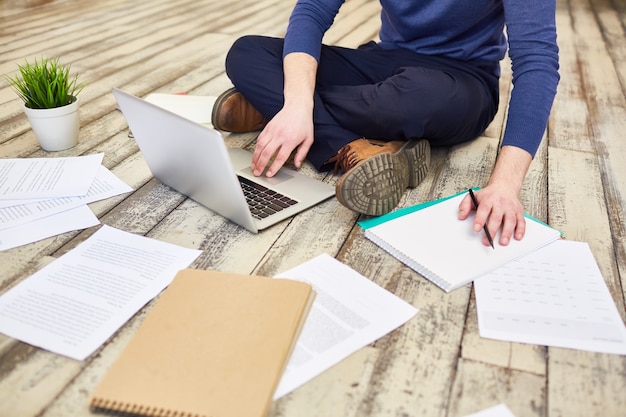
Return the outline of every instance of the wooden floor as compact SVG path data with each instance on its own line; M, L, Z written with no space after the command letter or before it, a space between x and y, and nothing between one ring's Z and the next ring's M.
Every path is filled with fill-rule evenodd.
M15 94L0 80L0 157L71 156L104 152L104 164L137 191L90 205L103 224L203 251L192 267L272 276L326 251L421 310L416 317L401 328L360 351L272 406L270 416L430 416L460 417L505 402L517 417L544 416L626 416L626 357L487 340L478 336L474 295L470 284L447 295L364 238L356 216L333 199L255 236L154 181L117 108L110 87L117 86L142 97L151 92L182 92L215 96L231 85L223 70L224 54L240 34L283 35L294 0L100 0L53 0L39 6L24 7L25 0L0 0L0 73L14 73L17 63L42 56L59 56L90 83L81 95L81 140L75 148L52 155L40 150ZM626 277L626 2L622 0L558 0L558 23L562 78L545 139L533 164L521 195L527 211L563 231L567 239L589 242L623 319ZM86 399L150 310L150 303L96 353L79 363L0 335L0 416L90 417ZM484 186L496 156L506 113L505 104L482 137L469 144L449 149L435 149L430 173L424 183L406 195L403 206L452 194L470 185ZM0 294L89 237L97 228L63 235L0 253ZM377 36L379 6L376 0L348 0L324 41L353 47ZM249 146L255 139L249 135L232 135L225 138L229 146ZM508 102L510 68L503 63L502 103ZM305 166L304 172L332 183L338 178Z

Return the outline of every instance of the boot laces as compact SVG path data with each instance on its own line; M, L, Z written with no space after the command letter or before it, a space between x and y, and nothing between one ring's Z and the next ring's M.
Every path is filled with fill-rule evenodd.
M331 157L328 161L328 163L334 163L333 173L337 174L341 171L346 172L348 171L360 162L368 157L380 152L380 148L384 147L387 143L385 142L361 138L347 144L340 149L335 156ZM376 147L376 150L371 149Z

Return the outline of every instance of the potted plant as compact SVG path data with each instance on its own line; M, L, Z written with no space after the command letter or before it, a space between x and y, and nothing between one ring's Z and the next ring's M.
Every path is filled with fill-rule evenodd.
M57 58L42 58L38 62L37 58L32 65L28 61L23 65L18 65L19 71L14 77L4 75L10 85L23 101L25 112L33 130L42 148L48 151L57 151L70 148L77 144L79 128L78 95L84 87L83 83L79 82L78 75L70 78L70 66L62 65Z

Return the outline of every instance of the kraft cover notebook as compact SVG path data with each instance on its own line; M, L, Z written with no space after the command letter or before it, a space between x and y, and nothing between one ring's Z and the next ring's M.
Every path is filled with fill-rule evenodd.
M158 300L134 336L104 377L93 393L90 403L93 408L149 416L240 417L260 417L266 415L274 392L314 299L315 293L309 284L292 280L230 274L221 272L186 269L179 272Z
M372 219L361 223L365 230L365 236L407 265L447 292L460 287L504 264L536 250L560 238L560 232L537 220L526 216L526 236L520 242L514 239L506 246L499 245L499 234L494 237L495 250L482 244L482 232L473 232L473 214L465 220L458 220L458 206L465 192L456 195L420 205L414 208Z

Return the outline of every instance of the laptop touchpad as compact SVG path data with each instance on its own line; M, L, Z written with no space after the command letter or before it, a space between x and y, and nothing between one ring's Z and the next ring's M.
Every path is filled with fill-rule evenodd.
M293 178L293 174L289 173L289 172L282 169L276 174L272 177L267 177L263 175L259 177L253 175L251 167L247 167L238 171L253 178L258 182L263 183L265 182L269 184L276 185Z

